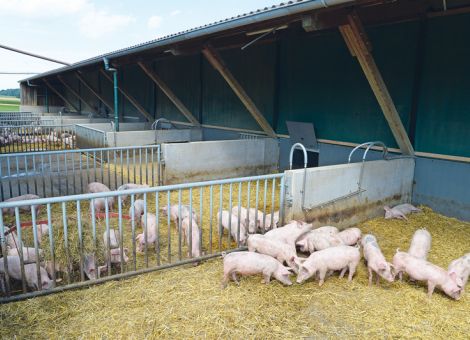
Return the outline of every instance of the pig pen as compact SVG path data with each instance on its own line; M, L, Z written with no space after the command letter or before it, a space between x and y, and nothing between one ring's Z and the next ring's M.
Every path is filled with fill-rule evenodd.
M375 233L386 258L390 260L397 248L407 249L411 235L417 228L426 227L434 238L429 260L446 268L448 263L469 250L470 224L439 215L424 207L424 213L411 216L408 222L383 220L383 205L409 201L411 197L414 163L413 158L398 158L309 169L291 170L281 174L186 184L130 191L135 195L144 195L148 213L157 213L163 206L177 203L191 205L201 217L201 256L187 255L188 245L183 244L180 226L158 212L158 242L144 250L144 254L135 253L134 235L147 230L127 220L125 216L130 201L105 212L94 224L89 212L89 200L107 196L117 197L119 193L61 197L36 202L50 202L36 220L51 225L54 237L45 239L45 257L54 255L58 264L73 262L69 273L58 273L57 287L48 291L25 292L21 286L12 286L12 296L3 298L5 302L145 273L125 282L111 282L85 290L68 292L6 305L0 323L6 334L22 336L103 336L216 337L339 337L407 337L446 336L461 337L468 333L468 297L453 302L441 293L435 293L430 301L422 284L384 283L379 287L367 287L366 265L361 264L352 283L336 277L329 278L321 289L313 282L283 288L277 281L267 285L260 284L261 277L243 278L240 288L231 283L226 290L221 290L222 264L220 259L209 260L222 252L242 249L226 232L222 234L216 212L235 206L257 207L267 213L281 211L281 221L295 218L308 220L317 225L329 223L342 227L357 225L365 233ZM95 252L100 265L104 263L103 232L109 229L122 230L122 248L129 248L129 262L122 264L100 279L85 281L81 254ZM32 219L28 214L18 211L14 217L3 215L0 226L20 226L23 221ZM25 226L21 236L27 246L35 246L34 230ZM60 320L75 327L60 326L51 329L50 320ZM176 266L175 270L151 274L147 272ZM21 202L14 204L0 204L0 208L26 204ZM198 267L185 265L201 261ZM36 311L31 316L27 308Z
M81 148L104 147L113 147L139 145L145 145L166 143L196 141L202 140L202 129L193 127L176 128L165 130L154 130L155 124L145 123L119 123L119 132L115 132L113 123L93 123L91 124L77 124L77 145Z
M76 147L76 134L74 125L48 125L40 126L33 124L34 125L0 126L0 154L47 151L73 149Z
M217 217L217 212L224 210L231 211L233 207L257 207L264 216L263 223L274 224L274 211L282 207L283 174L270 175L176 185L126 191L126 195L132 195L124 202L123 191L93 194L78 195L0 204L0 208L13 207L14 216L10 216L6 210L0 213L0 233L4 233L5 227L16 229L18 249L23 244L39 254L39 224L47 224L48 236L42 236L41 247L45 261L52 261L56 267L67 267L59 276L64 280L58 281L53 275L53 284L56 288L28 293L24 284L11 287L10 292L4 299L0 298L0 302L44 294L96 283L192 262L197 262L218 255L223 251L230 251L239 248L242 242L239 229L231 233L221 233L221 219ZM121 236L119 245L122 253L124 248L128 248L129 262L120 259L119 266L113 265L113 271L108 266L106 275L98 279L86 281L84 262L85 255L93 254L97 263L96 268L106 263L105 258L110 250L105 247L102 234L111 229L118 230ZM172 204L191 207L199 217L194 223L194 228L201 227L200 234L199 253L195 255L187 253L187 247L192 248L190 240L187 245L182 235L181 218L179 224L174 225L170 218L162 215L161 208L168 207ZM141 255L138 251L137 233L142 233L146 240L151 233L146 222L141 226L135 221L129 207L138 197L143 199L145 205L144 216L155 213L157 224L156 239L146 244ZM102 196L109 200L114 197L117 202L113 209L106 209L99 214L91 200L99 200ZM34 204L46 204L42 212L37 216L21 211L15 207ZM2 245L2 254L6 253L8 239L4 237ZM23 252L19 250L21 262L25 264L26 258L21 256ZM240 223L237 224L234 228L240 228ZM283 215L281 208L281 220Z
M101 182L113 190L126 183L146 184L153 186L159 185L161 180L160 171L160 145L146 146L86 149L24 153L17 153L0 155L0 195L1 201L26 194L33 194L43 197L49 197L79 194L87 192L87 185L91 182Z
M243 278L239 287L232 283L224 290L220 289L223 267L221 259L213 259L194 267L189 265L159 272L145 274L125 281L110 282L83 290L77 290L3 305L0 309L0 333L6 338L90 338L271 338L275 339L296 338L438 338L466 339L470 331L469 315L470 301L468 294L458 301L451 300L441 293L436 293L428 300L424 284L406 282L382 283L380 287L368 287L366 266L362 261L352 282L334 276L328 279L322 288L312 281L285 287L275 280L268 285L262 284L260 276ZM407 249L412 235L416 229L426 226L434 238L429 261L446 268L450 261L469 250L470 224L440 215L423 206L424 213L411 215L408 221L388 220L378 217L359 224L364 233L375 233L386 258L390 260L397 248Z

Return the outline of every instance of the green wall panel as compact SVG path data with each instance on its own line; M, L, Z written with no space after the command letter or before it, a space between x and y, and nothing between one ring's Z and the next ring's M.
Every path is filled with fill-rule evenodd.
M322 34L308 36L300 32L284 38L281 44L281 76L279 133L287 133L285 120L294 120L314 123L318 138L337 140L357 143L372 140L381 140L391 146L397 146L387 123L357 60L351 56L338 30ZM405 125L408 123L408 116L411 100L411 89L413 78L413 68L415 61L415 53L414 42L417 35L417 25L412 23L398 26L386 26L372 29L368 32L374 48L373 54Z
M190 56L182 56L172 57L154 62L154 70L169 87L187 108L188 108L198 120L200 108L200 55L192 55ZM158 117L164 117L168 119L188 122L185 117L161 90L157 86L157 113Z
M418 151L470 157L470 15L461 15L437 18L431 19L428 25L425 53L425 59L417 120L416 147Z
M94 112L99 111L100 107L100 101L87 87L82 84L81 89L81 94L87 102L94 106L90 109ZM88 83L95 89L99 91L98 69L86 69L82 71L82 76L86 81ZM105 111L106 107L103 106L102 110Z
M124 66L119 69L120 75L119 83L126 89L131 96L135 98L150 115L154 116L155 106L154 85L151 79L141 70L139 66L134 64ZM121 103L123 103L121 116L127 116L129 121L133 117L137 118L142 121L148 121L122 94L118 94L122 97Z
M269 122L272 124L273 117L275 76L275 45L254 45L245 50L235 49L221 52L221 56L234 76ZM219 73L204 59L203 68L203 124L220 125L237 128L260 130L260 127Z

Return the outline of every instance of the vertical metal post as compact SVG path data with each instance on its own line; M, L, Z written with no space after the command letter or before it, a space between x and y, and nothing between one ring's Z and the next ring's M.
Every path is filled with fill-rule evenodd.
M119 132L119 122L118 103L118 82L117 71L116 69L113 73L113 77L114 87L113 86L114 92L114 120L115 132Z

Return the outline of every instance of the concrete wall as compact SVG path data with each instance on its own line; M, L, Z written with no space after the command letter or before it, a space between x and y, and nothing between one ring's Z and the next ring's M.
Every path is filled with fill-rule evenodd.
M470 163L420 157L416 157L416 167L414 177L415 184L413 190L412 202L415 204L423 204L429 206L434 210L445 215L465 220L470 222L470 196L467 189L470 188ZM348 156L353 147L323 143L319 143L320 154L319 159L319 166L325 166L339 164L343 164L347 162ZM240 132L209 128L204 128L204 139L238 139ZM288 169L288 160L291 143L289 138L279 138L280 156L280 170ZM379 160L382 156L382 152L370 151L366 160ZM352 161L359 161L362 157L362 152L357 152Z
M158 144L165 142L179 142L198 141L202 140L202 130L197 128L186 128L167 130L151 130L151 125L148 123L138 122L136 123L120 123L120 131L116 133L112 130L112 125L109 123L100 123L80 124L84 128L77 129L77 143L78 147L83 148L107 146L112 147L132 146ZM105 144L100 143L104 138ZM89 128L88 132L86 128Z
M423 204L429 206L434 210L445 215L456 217L470 222L470 196L469 192L470 186L470 163L424 158L417 158L416 162L415 179L415 184L413 192L413 202L417 204Z
M312 222L316 225L324 225L331 224L341 227L346 227L357 224L366 220L383 214L383 206L407 202L411 202L415 161L411 157L387 161L379 160L364 163L363 176L361 187L364 191L356 194L361 172L362 163L355 163L320 167L307 169L305 193L305 213L302 208L302 192L304 170L298 170L286 171L286 202L288 202L286 209L286 219L300 219ZM344 198L328 204L339 197Z
M42 113L47 112L47 108L46 106L26 105L20 105L20 107L19 111L28 112L38 113ZM49 113L58 113L63 107L64 106L49 106Z
M279 151L277 141L272 139L262 139L258 140L235 140L198 142L167 144L162 144L162 151L164 163L163 179L165 184L192 182L196 181L265 174L276 172L278 167L278 161Z

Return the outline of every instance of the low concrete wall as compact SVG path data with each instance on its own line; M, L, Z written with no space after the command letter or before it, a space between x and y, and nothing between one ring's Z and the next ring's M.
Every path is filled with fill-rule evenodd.
M202 130L198 128L187 128L167 130L151 130L151 125L148 123L120 123L120 132L113 132L111 123L100 123L80 124L83 128L77 130L77 144L80 148L97 147L97 140L105 140L105 144L99 146L117 147L143 145L147 145L176 142L198 141L202 140ZM100 131L103 137L95 138ZM91 131L84 131L87 127Z
M470 197L469 193L470 183L470 163L424 158L417 158L416 162L415 179L415 186L413 192L413 203L427 205L439 213L465 220L470 222Z
M112 147L137 146L138 145L148 145L155 144L155 131L151 130L144 130L140 131L130 131L110 132L106 132L107 146Z
M277 171L278 167L279 148L276 140L267 138L259 140L235 140L198 142L167 144L162 144L162 151L164 163L163 178L165 184L180 183L245 176L266 174Z
M121 131L116 133L107 131L106 136L108 142L108 146L122 146L145 145L168 143L173 143L195 141L200 141L202 138L202 133L201 129L193 128L194 129L161 130ZM138 123L129 123L133 125Z
M18 110L25 112L42 113L47 112L47 108L46 106L26 105L20 105L20 109ZM58 113L63 107L64 106L49 106L49 113Z
M307 169L305 203L307 210L303 211L301 204L303 177L305 171L301 170L286 171L286 219L299 219L313 222L316 226L332 224L342 228L348 227L362 222L366 220L383 214L383 206L407 202L411 202L415 161L411 157L386 161L382 160L365 162L364 167L361 187L364 191L354 194L358 189L358 184L361 172L362 163L357 163L328 166ZM346 197L332 203L331 202L340 197Z

